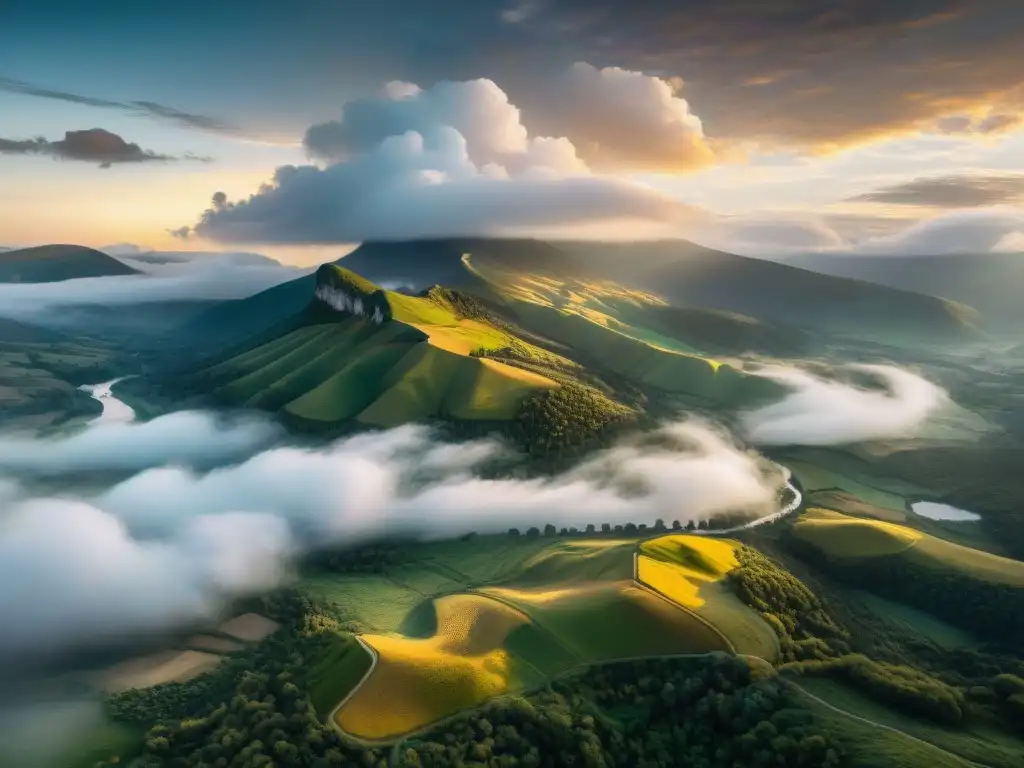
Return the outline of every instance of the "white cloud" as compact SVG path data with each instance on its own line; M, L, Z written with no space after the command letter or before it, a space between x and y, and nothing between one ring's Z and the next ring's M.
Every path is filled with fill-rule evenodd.
M355 156L372 150L384 140L411 132L429 134L442 126L452 128L464 138L475 163L500 162L503 157L524 153L528 143L527 128L521 123L519 109L509 102L507 94L491 80L442 81L424 90L413 83L389 82L380 97L354 100L342 105L342 119L310 127L303 141L312 156L333 160Z
M7 500L0 518L0 606L8 626L0 642L7 661L35 653L208 616L229 596L262 589L282 578L292 553L331 544L351 544L382 532L429 536L503 531L512 526L561 526L704 518L727 511L747 510L754 515L774 511L782 476L761 459L738 448L709 427L693 422L670 425L654 435L619 445L556 477L527 479L487 479L477 468L505 448L491 441L457 444L436 443L427 429L413 426L349 437L321 449L274 448L235 465L202 473L168 466L142 472L91 498ZM56 452L49 464L59 463L59 447L47 441L39 448ZM204 432L192 435L196 450Z
M1024 230L1024 209L1006 206L998 206L990 208L956 211L917 223L893 235L870 239L860 244L855 251L862 253L916 255L923 256L980 253L986 253L998 249L1007 237Z
M465 136L449 126L439 126L425 133L411 132L387 138L371 150L322 169L312 166L278 168L272 183L244 201L211 207L194 228L196 235L225 242L326 244L369 240L475 235L541 234L573 227L602 226L610 229L624 222L673 232L696 212L646 187L615 178L587 174L567 140L535 138L503 164L494 163L478 166L471 158Z
M999 241L992 249L993 252L1012 253L1024 253L1024 230L1018 230L1008 234Z
M426 88L403 82L390 82L379 96L346 102L339 120L311 126L304 137L308 152L327 166L279 166L272 180L248 199L229 204L221 192L189 233L216 241L270 245L350 243L367 240L472 235L505 235L619 237L628 225L634 237L673 237L702 213L648 187L624 178L591 172L592 163L602 168L657 167L662 170L705 164L713 160L699 122L668 81L620 69L596 69L582 62L551 82L533 109L537 121L551 130L528 131L519 109L493 81L483 79L461 82L442 81Z
M0 434L0 471L52 474L68 472L114 470L137 470L169 463L177 465L201 465L242 459L267 446L280 436L279 430L263 419L254 417L219 418L210 413L197 411L179 411L144 422L121 423L97 422L78 433L45 437L28 434Z
M887 365L849 365L847 370L868 375L882 384L882 389L857 386L848 382L824 379L802 370L785 367L768 367L756 372L791 389L792 393L778 402L744 414L742 421L746 435L755 444L831 445L914 436L930 416L950 400L944 390L910 371Z
M585 62L578 62L563 73L538 86L529 97L528 122L540 133L567 137L576 145L578 153L592 167L603 169L666 172L683 171L714 164L715 155L704 134L702 122L691 110L688 102L677 93L682 84L639 72L613 67L597 68Z

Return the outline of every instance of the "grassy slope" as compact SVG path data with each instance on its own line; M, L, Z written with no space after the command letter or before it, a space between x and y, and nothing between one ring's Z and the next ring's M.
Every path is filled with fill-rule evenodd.
M100 251L81 246L58 244L0 252L0 282L13 283L46 283L79 278L137 274L137 270Z
M828 703L854 715L895 728L929 743L959 758L995 768L1016 768L1024 762L1024 745L1003 732L980 723L969 724L959 728L952 728L908 716L899 711L877 703L840 683L829 679L801 677L796 681L800 686ZM938 754L928 760L904 764L913 765L935 765ZM872 739L877 738L882 731L873 728ZM840 732L850 723L837 722ZM866 763L870 765L897 765L901 763ZM922 755L929 750L921 744ZM901 747L911 749L905 740Z
M811 509L792 526L796 536L831 556L848 560L898 554L926 567L957 570L974 578L995 583L1024 587L1024 563L984 552L937 538L908 527L876 520L853 518L834 511Z
M473 351L511 346L532 350L538 360L555 357L483 322L459 317L450 306L434 298L410 297L385 290L384 295L394 319L379 326L361 318L336 314L336 321L305 326L214 365L194 375L192 382L231 403L280 410L300 424L331 427L352 419L379 427L439 417L497 420L513 418L523 400L537 391L557 386L554 380L495 361L469 356ZM336 268L346 279L352 273ZM367 291L376 287L362 280Z
M779 643L776 634L757 613L741 602L722 580L737 564L734 542L697 536L671 535L643 543L638 561L638 574L640 581L711 623L727 637L738 652L773 660L779 656Z
M667 321L665 303L654 295L626 288L607 281L568 278L524 271L517 265L471 254L466 267L506 299L510 309L524 326L621 375L665 391L683 393L709 401L730 404L745 404L776 396L780 390L772 381L746 375L706 354L709 347L722 348L722 344L703 345L697 322L688 323L692 333L686 333L686 323ZM746 346L737 340L737 348Z
M971 308L943 299L856 280L839 278L764 260L716 251L679 240L638 244L565 244L565 248L574 254L585 250L591 260L615 279L657 293L676 305L730 311L791 326L898 343L912 343L927 339L971 336L978 315Z

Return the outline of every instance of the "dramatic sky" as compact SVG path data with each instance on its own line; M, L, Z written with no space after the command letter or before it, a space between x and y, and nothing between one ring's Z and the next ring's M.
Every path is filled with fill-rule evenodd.
M479 233L628 237L680 235L753 253L803 249L893 251L1024 249L1024 4L1017 0L506 0L377 0L371 3L336 0L153 0L132 6L110 0L59 4L6 0L0 4L0 246L66 241L100 246L120 241L181 250L314 246L331 248L370 238Z

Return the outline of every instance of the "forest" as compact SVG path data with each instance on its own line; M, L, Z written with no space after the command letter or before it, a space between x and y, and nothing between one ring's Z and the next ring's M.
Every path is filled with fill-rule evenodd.
M708 659L673 659L614 663L591 668L577 677L556 681L546 690L525 698L501 698L467 716L403 745L400 764L409 768L447 768L451 766L568 766L642 768L685 766L692 768L731 768L735 766L812 766L826 768L842 765L842 749L817 726L811 714L796 707L778 681L757 676L743 659L716 653Z

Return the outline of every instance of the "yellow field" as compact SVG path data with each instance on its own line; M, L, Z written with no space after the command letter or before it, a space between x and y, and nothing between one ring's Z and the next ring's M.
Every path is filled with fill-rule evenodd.
M1015 586L1024 586L1024 563L947 541L908 527L886 522L856 518L828 510L810 509L798 519L793 529L797 536L830 556L849 559L868 558L901 553L926 567L954 569L981 580Z
M754 611L743 603L721 580L726 574L738 566L735 542L692 535L670 535L642 543L637 563L638 579L674 602L690 610L713 625L726 636L738 652L772 660L779 654L778 638L769 625Z
M512 659L502 645L512 630L530 622L526 615L502 603L479 595L457 594L436 600L437 630L433 637L418 639L398 636L368 635L362 638L378 653L378 663L370 676L336 715L336 721L342 729L361 738L382 739L412 731L516 687Z

